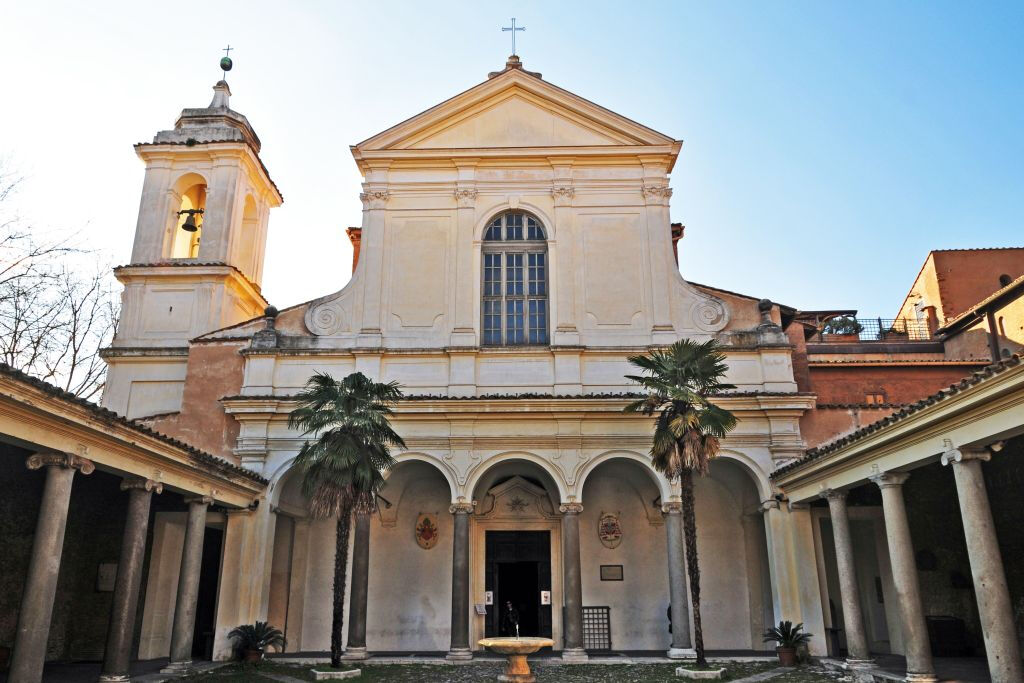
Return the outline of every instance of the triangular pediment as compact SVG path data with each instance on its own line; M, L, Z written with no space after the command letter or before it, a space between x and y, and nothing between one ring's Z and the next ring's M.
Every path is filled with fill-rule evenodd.
M389 150L466 149L491 148L604 147L670 146L676 143L673 139L520 70L508 70L355 146L355 153Z

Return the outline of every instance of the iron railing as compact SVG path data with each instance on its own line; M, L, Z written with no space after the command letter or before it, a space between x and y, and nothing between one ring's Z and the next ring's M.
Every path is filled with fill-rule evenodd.
M933 338L927 320L891 319L844 316L839 316L825 321L810 341L830 343L857 342L887 342L912 341L927 341Z

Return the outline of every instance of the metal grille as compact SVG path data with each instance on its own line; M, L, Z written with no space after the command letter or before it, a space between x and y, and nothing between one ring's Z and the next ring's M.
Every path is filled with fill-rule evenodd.
M610 606L583 606L583 631L584 649L588 651L610 651L612 647L610 628Z
M926 341L933 338L927 320L913 320L904 318L892 319L855 317L851 315L840 315L825 321L819 328L815 341L832 342L843 342L856 341L865 342L880 341L887 342L910 341Z

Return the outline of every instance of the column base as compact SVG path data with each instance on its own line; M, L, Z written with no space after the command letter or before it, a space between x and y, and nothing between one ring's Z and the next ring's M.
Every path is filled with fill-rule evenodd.
M160 673L181 676L189 674L193 672L192 660L186 660L187 661L170 662L164 667L160 669Z
M570 663L584 663L588 661L589 657L586 651L582 648L568 648L563 649L561 658L563 662Z
M127 683L131 680L129 674L101 674L97 680L100 683Z
M905 679L903 679L909 683L935 683L939 680L934 673L915 673L907 672Z
M862 659L846 658L844 664L847 669L865 669L872 668L875 664L875 660L871 659Z
M667 657L670 659L696 659L697 656L694 648L678 648L672 647L667 652Z
M468 648L452 648L446 655L445 659L450 662L465 662L472 661L473 657L472 651Z
M341 658L344 661L360 661L368 659L370 656L366 648L367 647L348 647L345 651Z

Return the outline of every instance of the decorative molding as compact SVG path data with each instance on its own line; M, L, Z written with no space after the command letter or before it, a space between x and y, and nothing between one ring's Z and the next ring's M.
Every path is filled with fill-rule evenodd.
M583 510L583 504L578 502L567 502L559 505L558 511L562 514L580 514Z
M163 484L157 481L140 477L126 477L121 481L120 490L124 491L136 489L161 494L163 490Z
M910 473L900 472L881 472L870 476L869 479L883 489L902 486L910 477Z
M391 196L388 189L382 190L368 190L360 193L359 197L364 205L364 209L383 209L386 205Z
M81 471L83 475L91 474L96 467L92 461L72 453L50 451L44 452L36 453L28 457L26 461L26 467L31 470L36 470L46 466L57 466L69 469L75 469Z
M304 321L309 331L318 336L332 336L348 328L349 324L348 314L344 308L341 299L341 291L313 303L307 311Z
M457 202L459 208L472 208L478 195L478 191L475 189L456 189L454 192L454 196Z
M724 328L728 321L728 312L720 300L709 297L703 297L695 301L690 310L690 316L695 328L709 332L715 332Z

